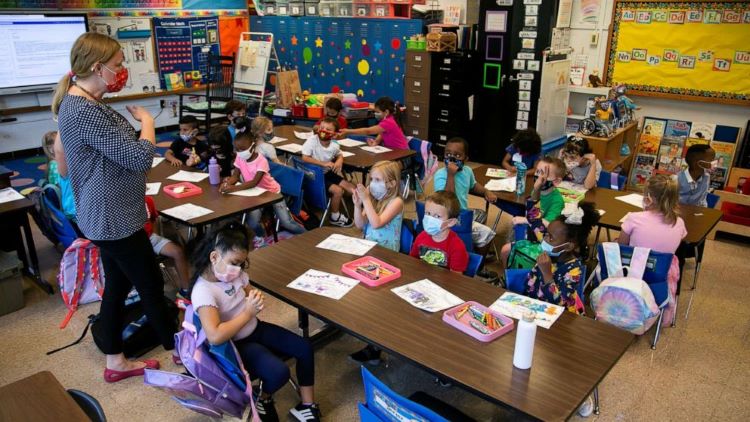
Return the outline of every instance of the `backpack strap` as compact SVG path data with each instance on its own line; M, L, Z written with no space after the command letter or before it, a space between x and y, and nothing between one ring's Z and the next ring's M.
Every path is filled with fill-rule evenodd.
M60 329L64 329L67 325L77 309L83 287L83 282L86 258L86 251L84 250L85 242L90 242L87 240L81 240L80 242L76 241L71 247L75 247L77 256L76 263L76 277L73 295L68 306L68 312L60 325Z
M89 315L87 324L79 338L73 342L67 345L50 351L45 354L50 355L58 352L62 350L66 349L79 343L83 340L92 324L97 320L99 316L91 314L93 315Z
M614 242L604 242L602 245L607 273L608 277L623 276L623 269L619 244Z
M101 275L99 269L99 248L92 244L89 250L90 267L91 273L91 277L94 287L97 291L99 297L103 298L104 289L104 285L101 281Z
M647 264L649 253L650 255L650 248L635 247L633 253L630 264L628 276L643 280L643 276L645 272Z

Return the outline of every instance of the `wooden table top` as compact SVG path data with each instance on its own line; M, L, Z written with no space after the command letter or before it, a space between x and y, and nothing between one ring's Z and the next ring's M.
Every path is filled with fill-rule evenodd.
M506 404L534 417L544 420L561 420L569 417L616 363L635 338L630 333L591 319L565 312L549 330L541 328L537 330L533 365L530 370L517 370L512 363L515 340L515 330L490 343L479 342L443 322L441 313L427 313L412 306L391 292L392 288L427 278L465 300L473 300L488 306L503 294L504 290L378 246L368 253L402 269L402 277L376 289L359 284L339 301L289 288L287 284L310 268L341 275L341 264L354 260L356 256L315 248L318 243L333 233L353 233L342 229L326 228L314 230L251 253L249 275L253 284L284 301L361 338L414 362L436 374L454 381L490 401Z
M189 203L210 209L215 212L187 221L182 221L162 213L164 217L180 221L184 224L194 226L202 225L266 206L273 203L283 200L283 195L267 192L255 197L246 197L220 193L217 186L210 185L208 178L200 182L194 184L202 188L203 194L180 199L172 197L164 193L164 187L178 182L166 178L180 170L191 171L201 171L184 166L180 167L173 167L165 160L149 171L147 176L148 182L162 182L159 194L152 196L157 210L162 211L182 204Z
M43 371L7 385L0 387L0 422L19 422L26 421L30 422L47 421L72 422L89 422L90 420L51 372Z
M619 230L622 226L620 221L627 213L643 211L641 209L616 199L616 198L631 193L596 187L586 192L585 201L593 202L599 210L604 210L605 214L600 217L599 226ZM683 219L688 233L683 241L689 244L700 243L711 231L721 219L722 212L716 209L685 205L680 205L680 215ZM494 192L500 200L521 204L525 204L525 197L529 195L533 186L532 179L527 179L527 193L522 197L518 198L514 192ZM484 185L492 178L486 176L487 168L499 168L495 166L483 165L474 169L475 176L477 183Z
M350 167L360 169L368 169L373 166L376 162L384 160L397 161L416 155L414 150L398 150L394 149L388 152L377 154L362 150L360 147L349 147L341 146L341 150L350 152L355 154L355 155L344 158L344 165ZM278 136L289 140L285 142L280 142L273 145L278 149L279 146L294 143L301 145L305 142L294 135L294 131L303 132L309 132L310 128L301 126L289 125L274 126L274 134ZM286 151L278 150L287 153Z
M29 198L24 198L13 201L8 202L0 203L0 214L8 212L20 211L24 211L32 207L33 207L33 203Z

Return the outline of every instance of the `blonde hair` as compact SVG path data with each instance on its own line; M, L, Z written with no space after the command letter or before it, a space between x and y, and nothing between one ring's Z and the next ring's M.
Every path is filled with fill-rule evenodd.
M264 116L258 116L253 119L250 128L250 132L254 140L255 139L261 139L268 125L272 124L272 121L268 118Z
M461 210L459 201L455 193L448 191L437 191L432 194L426 199L425 203L430 202L443 207L446 208L449 218L457 218Z
M44 152L47 157L48 161L55 159L54 146L55 139L58 131L49 131L43 135L42 142L42 147Z
M90 76L94 73L94 68L97 63L105 63L113 58L122 48L120 44L115 40L105 35L91 32L80 35L71 48L70 57L71 72L64 75L60 80L56 88L53 99L51 108L54 116L57 117L59 110L60 104L73 83L73 75L77 78L86 78Z
M392 161L380 161L371 166L370 175L371 175L373 171L379 171L383 176L384 182L386 183L387 191L386 195L379 201L373 198L374 203L373 204L376 211L379 214L392 199L398 196L400 186L401 166L398 162ZM389 183L395 181L394 186L388 186ZM368 185L370 181L370 176L368 176Z
M663 215L665 222L671 225L676 224L679 213L679 191L678 182L667 175L661 174L657 174L648 179L644 193L651 199L652 203L649 208L657 211Z

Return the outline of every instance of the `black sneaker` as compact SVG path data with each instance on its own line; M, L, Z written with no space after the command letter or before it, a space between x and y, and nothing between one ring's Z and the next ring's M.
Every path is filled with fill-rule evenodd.
M487 283L496 285L499 284L500 279L498 273L490 270L483 269L479 271L478 271L476 275L480 278L481 278Z
M339 214L339 218L334 220L331 216L329 219L330 224L341 227L350 227L353 225L353 221L342 214Z
M349 356L350 360L354 361L360 364L379 365L381 361L381 350L373 346L369 345L359 351L354 353Z
M317 403L314 403L310 405L300 403L295 407L290 410L290 414L295 417L298 421L303 422L311 421L312 422L320 422L322 414L321 413Z
M275 403L273 398L261 399L263 398L257 398L255 401L256 409L259 417L262 422L279 422L279 417L275 408ZM252 420L252 414L251 414L248 420Z

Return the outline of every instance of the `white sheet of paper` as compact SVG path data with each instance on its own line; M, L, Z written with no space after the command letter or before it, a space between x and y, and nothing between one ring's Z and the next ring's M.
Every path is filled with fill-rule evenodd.
M178 172L172 175L167 177L167 179L178 181L189 182L199 182L209 177L208 173L185 171L180 169Z
M600 216L602 216L607 212L603 209L597 209L597 213L598 212Z
M286 286L290 288L307 292L334 299L339 300L360 282L358 280L338 275L328 273L316 270L310 269Z
M268 142L272 144L273 144L286 141L288 140L287 138L277 137L279 136L275 136L269 141Z
M347 151L341 151L341 155L342 154L344 158L352 156L356 155L355 154L351 152Z
M153 157L152 162L152 168L158 166L161 162L165 160L165 158L163 157Z
M302 145L301 145L294 143L289 143L291 144L287 144L277 147L278 149L292 153L300 153L302 150Z
M0 190L0 203L12 202L18 200L26 198L14 189L10 187Z
M619 221L621 223L622 223L627 219L630 214L629 212L625 214Z
M430 312L438 312L458 305L465 302L463 300L437 285L428 279L424 279L412 283L391 289L391 291L412 305L420 309Z
M486 176L489 177L500 178L504 178L508 176L508 171L504 169L490 168L488 168L486 172Z
M231 192L229 194L238 196L251 197L258 196L262 194L268 190L258 187L254 187L252 188L251 188L239 191Z
M169 215L183 221L188 221L192 219L198 218L208 214L213 213L213 211L209 209L195 205L191 203L187 203L178 206L161 211L161 213Z
M294 131L295 136L300 139L304 139L305 140L313 136L313 132L302 132Z
M506 292L492 304L490 308L512 318L519 319L522 317L524 311L531 310L536 314L535 324L548 330L564 311L563 307L534 299L529 297L510 292Z
M364 143L363 141L359 141L348 138L343 138L345 139L337 140L337 141L339 145L349 147L359 147L363 145Z
M616 199L642 209L643 207L643 195L635 193L622 196L614 198Z
M516 177L508 177L510 178L496 179L490 180L485 186L485 188L491 191L500 191L515 192L516 186Z
M157 195L159 192L162 183L160 182L155 182L153 183L146 183L146 190L145 194L148 195Z
M361 147L361 149L372 153L378 154L388 152L392 151L390 150L392 149L378 145L376 146L365 146Z
M316 247L331 250L338 252L360 256L364 255L377 244L377 242L354 237L347 236L339 234L333 234L318 244Z

